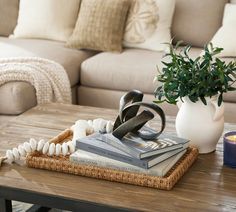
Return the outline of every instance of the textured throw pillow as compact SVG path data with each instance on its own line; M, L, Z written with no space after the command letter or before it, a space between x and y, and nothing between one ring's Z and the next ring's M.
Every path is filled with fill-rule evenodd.
M81 6L77 22L74 31L67 44L67 47L81 49L89 49L101 51L122 51L122 43L124 31L124 28L130 3L130 0L82 0Z
M160 51L165 50L166 46L164 43L171 41L170 29L175 6L175 0L133 0L127 21L126 26L124 37L124 46L129 47L141 48L146 49Z
M0 35L3 36L9 36L13 31L16 25L17 21L19 6L19 0L0 0Z
M223 48L224 50L217 56L226 57L236 57L236 38L235 40L236 32L236 4L226 4L224 14L223 20L223 24L222 26L217 32L213 38L211 42L212 42L214 46Z
M18 38L38 38L55 40L62 41L66 41L71 34L75 25L78 14L80 4L80 0L20 0L20 4L18 22L16 28L15 28L13 37Z

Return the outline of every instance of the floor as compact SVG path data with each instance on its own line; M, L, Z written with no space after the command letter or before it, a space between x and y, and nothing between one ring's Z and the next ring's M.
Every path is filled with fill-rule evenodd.
M12 202L13 212L26 212L32 205L27 203L17 202L18 201L14 201ZM51 209L50 212L70 212L68 211L56 209Z

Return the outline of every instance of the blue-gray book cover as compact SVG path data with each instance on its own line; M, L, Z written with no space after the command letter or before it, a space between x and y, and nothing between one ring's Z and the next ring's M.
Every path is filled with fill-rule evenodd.
M178 153L184 149L187 148L188 144L182 145L179 147L170 151L150 157L143 159L141 159L134 157L126 152L119 149L109 144L103 140L103 135L99 133L94 134L81 139L78 139L76 143L76 147L79 149L93 153L110 158L116 160L128 163L132 165L133 165L147 169Z
M125 137L120 140L115 137L111 134L103 134L101 135L101 139L105 142L116 148L129 154L138 159L141 159L149 157L163 153L180 148L184 145L185 145L190 141L187 139L181 138L167 134L164 133L160 135L157 139L153 140L144 140L141 138L132 133L128 133Z

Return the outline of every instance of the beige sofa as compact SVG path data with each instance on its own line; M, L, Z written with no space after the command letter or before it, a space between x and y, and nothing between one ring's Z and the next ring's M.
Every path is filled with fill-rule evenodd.
M100 53L92 51L78 50L71 49L64 47L64 43L46 40L28 39L11 39L6 35L1 35L0 40L0 58L6 57L25 56L36 56L53 60L61 64L67 72L70 80L73 97L73 103L77 104L94 106L112 108L117 108L120 96L125 92L132 89L138 89L146 93L145 98L149 101L155 100L153 93L155 86L153 79L156 74L156 66L162 67L161 61L164 53L147 50L137 49L124 49L122 53L116 53L104 52ZM172 36L177 40L181 40L193 46L191 53L193 58L199 55L204 45L209 42L221 25L222 21L224 6L228 1L226 0L176 0L176 7L172 25ZM5 115L9 114L16 115L21 113L37 104L34 88L29 84L25 82L10 82L0 87L0 114ZM225 115L227 121L236 122L236 92L232 92L224 95L225 106L226 110ZM175 115L177 111L177 107L173 105L163 104L163 108L167 114ZM13 31L17 17L16 15L15 20L8 20L12 27L9 28L9 34ZM16 11L18 6L18 0L10 0L15 2L11 9ZM0 25L0 35L1 33L1 27L7 27ZM226 58L227 61L233 60Z

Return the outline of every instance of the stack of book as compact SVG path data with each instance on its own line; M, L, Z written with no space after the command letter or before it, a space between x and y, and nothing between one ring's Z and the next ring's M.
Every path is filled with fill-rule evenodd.
M184 154L189 144L189 140L166 134L163 134L157 138L159 139L147 141L142 139L131 133L127 135L121 140L118 139L111 134L104 134L96 133L81 139L78 139L76 145L77 151L70 156L70 162L86 165L90 165L109 168L119 170L157 176L164 176Z

